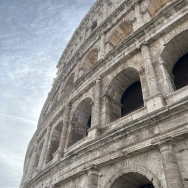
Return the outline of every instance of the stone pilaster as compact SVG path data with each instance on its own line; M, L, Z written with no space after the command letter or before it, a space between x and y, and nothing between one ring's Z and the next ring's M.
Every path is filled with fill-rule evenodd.
M105 56L105 33L103 33L100 37L100 46L99 57L98 58L99 60L104 58Z
M50 140L51 126L48 126L46 133L46 134L43 145L41 153L39 160L38 167L37 166L37 171L41 171L44 164L45 158L45 154L47 150L48 142L49 138Z
M147 78L147 84L148 82L150 96L152 96L158 93L159 93L159 91L156 78L151 58L149 47L148 45L143 45L141 48L142 56L144 60L144 64Z
M182 178L180 172L177 162L177 161L174 150L173 144L171 140L169 140L159 145L161 155L164 171L167 184L167 187L170 188L182 188L184 187Z
M148 97L149 96L147 83L146 78L145 70L143 69L142 68L139 72L139 75L142 88L142 92L144 103Z
M165 92L165 94L168 94L174 91L175 87L173 81L173 75L168 68L164 61L162 59L162 61L159 66L160 66L160 70L161 70L163 76L163 80L164 82L163 81Z
M46 168L45 167L47 163L48 161L49 163L48 158L49 160L50 150L51 145L52 135L53 131L51 130L49 138L47 142L47 146L46 155L44 159L43 166L42 168Z
M100 120L101 104L101 80L100 78L96 80L95 92L95 96L94 107L92 115L93 115L92 118L92 123L91 127L92 126L89 130L89 134L88 135L89 137L93 137L94 138L98 136L100 132Z
M81 76L79 75L80 73L80 67L81 61L80 56L77 61L76 69L75 76L75 81Z
M141 47L141 51L144 62L144 66L145 70L147 83L150 97L145 101L147 105L148 112L151 112L160 108L164 106L164 102L162 96L161 97L160 92L158 87L158 83L156 78L154 69L150 52L149 46L145 44L142 46Z
M90 169L88 172L88 188L98 188L98 171L94 168L95 169Z
M107 17L107 1L105 0L103 6L103 19L104 21Z
M139 1L137 0L135 2L135 10L136 24L136 29L140 28L143 24L144 25L143 17L141 12L140 5Z
M64 156L64 149L65 149L68 136L68 128L70 116L71 107L71 103L68 103L66 107L66 109L64 115L64 119L63 128L62 130L60 142L57 154L57 159L59 159Z

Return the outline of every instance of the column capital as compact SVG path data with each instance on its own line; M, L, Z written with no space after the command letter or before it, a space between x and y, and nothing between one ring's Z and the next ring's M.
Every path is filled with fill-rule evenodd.
M96 83L103 81L102 80L102 78L100 76L96 81Z
M142 67L141 70L140 68L138 72L139 76L140 76L144 75L145 71L144 67L143 69Z
M141 43L139 47L140 47L141 51L143 48L149 48L149 43L150 42L146 41L142 43Z
M106 31L102 31L100 37L99 35L100 39L106 35Z
M67 103L66 106L67 107L71 107L72 106L72 102L71 101Z
M99 172L99 168L94 164L92 165L86 169L87 173L89 174L93 174L93 175L98 173Z
M140 3L140 0L134 0L134 4L136 5L136 4Z
M52 124L49 124L47 128L46 127L46 132L50 131L52 128Z
M147 48L145 47L149 48L149 43L150 42L146 41L142 43L140 43L137 41L136 47L137 45L136 49L142 51L142 48Z
M173 138L172 137L168 137L166 138L160 139L153 142L152 143L153 146L160 146L158 147L162 146L169 145L173 146L174 144Z
M92 101L89 103L92 107L94 104L94 102Z
M38 149L38 142L35 142L34 145L33 149L34 148L33 152L36 152Z

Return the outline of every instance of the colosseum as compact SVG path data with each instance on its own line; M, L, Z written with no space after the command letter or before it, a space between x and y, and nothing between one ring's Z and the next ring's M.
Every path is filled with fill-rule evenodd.
M57 65L58 71L51 90L41 112L37 129L29 144L25 159L23 177L19 188L188 188L188 0L97 0L74 33L63 53Z

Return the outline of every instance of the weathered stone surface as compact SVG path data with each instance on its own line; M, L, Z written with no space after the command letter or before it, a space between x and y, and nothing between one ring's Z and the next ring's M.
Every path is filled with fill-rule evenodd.
M42 110L37 130L30 143L26 154L23 177L20 188L142 188L146 187L165 188L188 188L188 85L176 90L177 86L174 81L174 67L178 64L180 57L185 57L188 52L188 0L137 0L133 1L129 0L97 0L77 29L62 55L57 66L58 72L51 90ZM139 82L141 85L142 105L136 103L138 89L134 82ZM185 63L182 73L186 71L188 76L188 69ZM121 110L125 108L129 109L125 115Z

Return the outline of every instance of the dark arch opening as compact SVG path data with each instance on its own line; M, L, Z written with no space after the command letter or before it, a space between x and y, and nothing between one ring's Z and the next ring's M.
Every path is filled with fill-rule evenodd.
M137 173L130 173L126 174L118 178L111 186L111 188L126 188L124 187L129 188L154 188L153 184L152 183L152 182L142 175Z
M63 125L63 124L62 120L54 129L52 133L51 139L50 141L50 145L47 157L46 163L47 163L53 160L54 155L57 150L58 150L60 142L62 129Z
M188 85L188 53L186 54L178 60L173 69L174 79L174 83L177 90Z
M141 85L140 81L137 81L135 82L128 87L125 91L121 99L122 108L121 109L121 116L124 116L138 109L143 106L144 106L144 103L143 98Z
M91 129L91 114L88 120L87 125L86 135L88 135L88 131L90 127Z
M93 21L91 27L91 31L93 31L97 26L97 21Z

